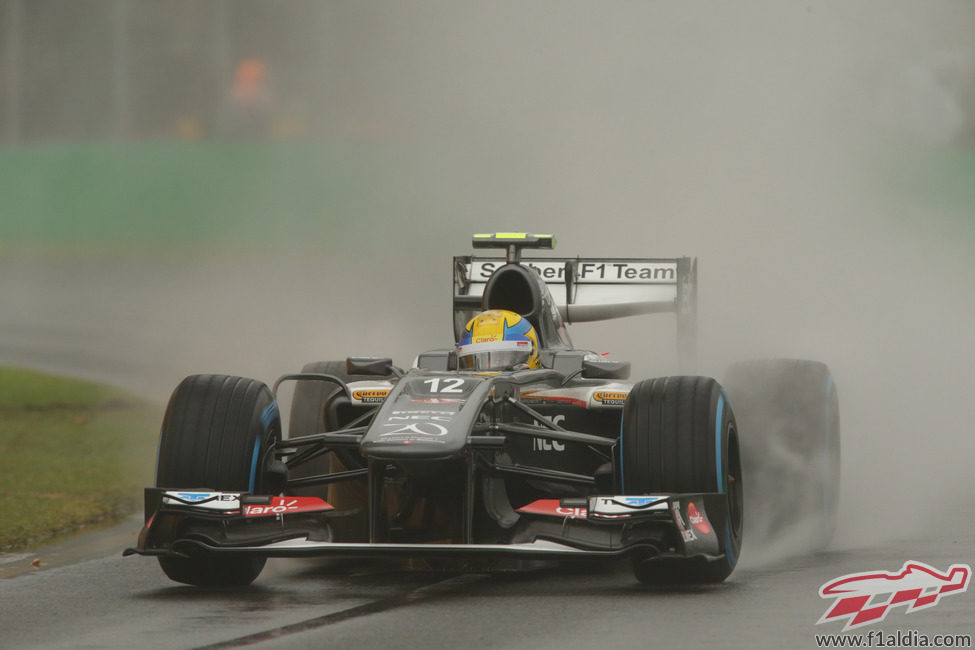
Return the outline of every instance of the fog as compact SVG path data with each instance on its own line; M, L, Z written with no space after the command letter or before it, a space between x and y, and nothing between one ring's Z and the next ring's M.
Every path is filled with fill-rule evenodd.
M268 381L307 362L356 354L392 355L402 366L419 350L451 344L449 257L470 252L470 233L497 230L553 232L561 255L644 257L698 256L700 263L701 372L719 377L733 360L779 356L818 359L831 366L839 389L843 434L843 489L837 547L872 543L928 528L951 534L952 502L971 493L975 442L965 413L975 381L975 353L971 206L929 196L903 179L922 178L938 152L960 145L973 118L964 93L972 86L975 10L965 2L769 2L497 2L475 7L449 2L412 2L386 7L329 7L324 20L326 60L300 68L310 88L358 90L334 99L321 146L359 135L389 150L368 186L376 201L347 241L291 241L283 234L261 249L235 244L133 256L111 254L75 268L70 260L24 261L6 282L28 319L54 320L73 281L83 283L87 298L71 302L74 331L105 338L91 347L111 360L89 374L111 375L113 362L133 385L158 394L185 374L204 371L252 374ZM602 325L580 325L572 331L576 344L634 360L634 379L675 372L671 325L638 318ZM295 200L268 187L268 204L286 212ZM369 124L368 135L345 126ZM81 335L65 346L85 348Z
M434 258L427 284L438 281L435 304L423 299L418 332L427 332L426 313L443 313L445 256L464 252L467 233L479 229L522 229L556 233L562 254L637 256L695 255L700 258L702 371L720 377L727 363L740 358L784 356L818 359L830 364L839 385L844 434L843 511L837 544L870 542L910 530L950 527L951 497L972 487L967 470L975 455L964 406L975 380L970 206L927 201L897 184L897 175L922 174L926 155L955 142L966 118L953 91L951 74L975 75L969 46L972 10L959 3L846 3L650 3L509 5L476 11L443 3L430 12L403 11L373 42L384 99L403 111L390 114L416 146L407 174L415 192L407 206L438 230L437 246L416 244L416 258ZM633 358L639 377L674 370L669 350L648 341L646 318L607 328L578 326L576 343ZM379 239L395 244L411 227L392 214ZM390 283L416 290L393 266Z

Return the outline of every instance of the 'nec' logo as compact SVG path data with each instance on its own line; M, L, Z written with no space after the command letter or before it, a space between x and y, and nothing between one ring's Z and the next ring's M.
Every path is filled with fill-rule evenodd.
M971 574L971 566L961 564L951 565L947 572L943 573L922 562L911 561L905 563L898 573L878 572L867 572L842 576L822 585L819 591L820 597L825 599L836 598L835 602L816 623L848 619L843 631L883 621L893 606L906 605L908 613L935 606L942 596L962 593L967 590ZM878 600L876 596L886 596Z

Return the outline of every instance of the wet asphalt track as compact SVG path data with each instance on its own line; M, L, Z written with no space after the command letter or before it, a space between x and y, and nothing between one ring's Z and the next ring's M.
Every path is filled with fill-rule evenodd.
M848 549L769 560L758 540L747 539L743 563L727 583L715 587L649 588L635 584L627 566L575 565L516 574L464 575L404 572L394 567L336 562L273 560L252 588L237 590L199 590L169 583L151 559L120 556L123 548L135 542L139 518L55 547L38 549L21 556L0 556L0 648L400 647L633 648L659 647L782 648L815 647L815 633L839 633L839 624L814 625L829 604L817 595L825 581L849 572L899 569L906 560L920 560L942 569L956 562L973 563L975 507L963 499L942 524L903 539ZM211 334L186 337L185 331L208 332L242 308L233 301L209 302L206 292L188 282L200 271L175 265L83 263L49 260L5 260L0 269L0 295L6 303L0 311L0 363L30 366L116 381L158 399L186 372L217 369L201 367L224 358L235 358L233 372L263 377L300 366L300 351L315 331L277 324L273 318L239 319L234 337ZM935 608L910 614L895 610L877 630L915 630L928 634L975 634L975 595L974 591L946 598ZM271 333L293 342L252 357L232 357L236 345ZM251 288L272 290L281 278L246 277ZM328 314L311 313L317 327L327 326ZM193 327L178 327L192 313ZM353 314L368 319L367 307Z

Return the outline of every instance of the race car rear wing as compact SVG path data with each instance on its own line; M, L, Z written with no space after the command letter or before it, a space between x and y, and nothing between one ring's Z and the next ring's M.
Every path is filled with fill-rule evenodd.
M555 240L551 235L533 235L509 233L500 233L492 235L475 235L474 248L504 248L507 258L467 256L454 256L454 311L468 313L484 308L484 291L495 272L508 264L517 264L535 272L547 288L562 318L567 323L597 321L649 313L675 313L677 320L678 351L682 366L692 367L696 359L697 317L697 259L692 257L670 258L591 258L521 257L521 248L554 248Z

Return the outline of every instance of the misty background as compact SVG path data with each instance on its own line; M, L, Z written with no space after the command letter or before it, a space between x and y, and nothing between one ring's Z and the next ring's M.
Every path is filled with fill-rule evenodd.
M950 534L954 501L971 493L975 444L967 411L975 381L975 301L973 297L975 226L975 5L963 0L682 2L407 2L0 0L0 361L115 381L163 402L183 375L207 371L252 376L269 381L310 361L384 354L407 366L419 350L450 345L450 257L468 252L474 231L517 230L555 233L559 255L642 257L696 256L700 259L701 373L721 377L729 361L784 355L822 360L832 367L842 404L844 484L837 545L863 544L928 527ZM576 344L634 361L634 379L676 371L672 324L637 318L572 329Z

